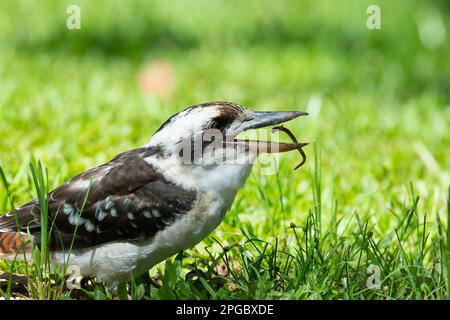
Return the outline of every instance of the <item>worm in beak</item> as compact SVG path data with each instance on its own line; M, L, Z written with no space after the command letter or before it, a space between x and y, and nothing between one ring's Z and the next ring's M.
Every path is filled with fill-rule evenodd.
M294 166L294 170L296 170L302 166L306 161L306 155L304 152L302 148L305 146L309 144L310 143L298 143L297 139L296 138L290 130L281 125L276 127L272 128L272 132L279 131L281 131L287 134L293 142L293 143L296 147L296 148L299 152L302 158L302 160L295 168Z

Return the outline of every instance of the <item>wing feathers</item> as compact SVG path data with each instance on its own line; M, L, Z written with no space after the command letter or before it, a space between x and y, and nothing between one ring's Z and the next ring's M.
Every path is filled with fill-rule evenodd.
M157 151L147 148L140 148L122 154L105 164L78 175L49 194L49 213L50 221L49 226L53 231L51 244L53 249L59 249L68 248L72 242L75 248L87 247L110 241L121 239L134 239L143 236L150 237L173 222L176 218L190 210L196 198L196 193L192 190L186 190L168 181L151 167L143 158ZM39 245L40 219L40 212L38 202L34 200L17 209L21 230L28 230L34 235L35 243ZM17 230L14 217L0 216L0 229Z

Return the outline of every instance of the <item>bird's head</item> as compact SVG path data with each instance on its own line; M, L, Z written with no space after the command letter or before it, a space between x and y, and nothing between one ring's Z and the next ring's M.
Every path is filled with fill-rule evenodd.
M280 111L258 112L233 103L225 102L212 102L191 107L176 114L167 120L154 134L147 145L153 152L145 160L174 182L184 187L205 191L214 194L223 199L224 208L229 208L237 190L245 183L253 164L259 153L270 153L283 152L301 148L305 144L273 142L257 140L243 140L235 137L239 134L248 130L266 127L282 123L307 113L296 111Z
M226 102L211 102L190 107L174 115L164 122L151 138L147 146L158 147L163 157L177 157L185 164L192 164L208 166L226 164L251 164L259 153L272 153L289 151L299 147L294 143L286 143L239 139L235 137L244 131L276 125L306 114L306 112L296 111L271 111L265 112L255 111L237 104Z

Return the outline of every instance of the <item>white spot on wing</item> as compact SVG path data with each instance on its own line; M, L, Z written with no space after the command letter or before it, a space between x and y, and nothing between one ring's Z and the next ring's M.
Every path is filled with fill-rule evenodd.
M84 225L86 229L88 232L92 232L95 228L93 223L89 220L85 220L85 221Z
M144 216L149 219L153 217L151 213L151 212L146 210L146 211L143 212Z
M160 214L158 210L154 209L152 209L152 212L153 216L158 217L160 217Z
M110 215L113 217L117 217L118 215L117 214L117 210L114 208L113 207L110 211Z
M96 211L95 216L98 221L101 221L106 217L107 213L103 211L99 208Z
M105 205L105 209L107 210L111 209L113 205L112 198L113 197L109 196L105 199L106 204Z
M81 218L81 217L74 209L73 212L70 214L68 219L70 224L75 225L81 226L82 225L86 222L86 219Z
M67 203L65 203L64 202L63 211L65 215L69 215L73 214L74 210L73 206Z

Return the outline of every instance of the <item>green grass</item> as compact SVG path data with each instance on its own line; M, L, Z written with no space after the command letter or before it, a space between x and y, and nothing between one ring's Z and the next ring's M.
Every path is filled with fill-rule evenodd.
M344 1L345 5L324 1L271 3L241 2L181 2L171 5L164 1L134 1L127 6L108 1L94 5L86 1L49 1L38 5L31 2L5 1L0 6L0 163L6 180L0 186L0 214L33 198L45 201L46 193L78 173L109 160L117 153L145 144L153 132L170 115L189 105L212 100L229 100L257 109L293 109L309 111L311 115L286 124L301 140L313 142L305 149L309 161L298 171L291 170L299 160L296 153L282 155L278 172L265 176L258 164L220 227L200 244L153 268L150 272L151 280L142 277L121 286L120 297L167 299L447 299L450 291L449 199L450 169L450 82L449 5L444 1L425 3L380 1L383 30L369 31L365 26L366 8L373 1ZM0 271L29 275L31 286L26 288L12 284L0 287L0 296L23 296L33 298L112 298L101 284L86 281L83 290L67 290L61 272L47 272L34 265L1 261ZM163 59L174 69L173 91L163 97L142 93L137 79L148 62ZM437 48L426 47L418 32L431 20L443 22L447 39ZM70 31L64 28L68 3L79 3L82 10L82 30ZM381 288L367 288L369 264L380 267ZM38 158L47 170L35 168L33 176L28 165Z

